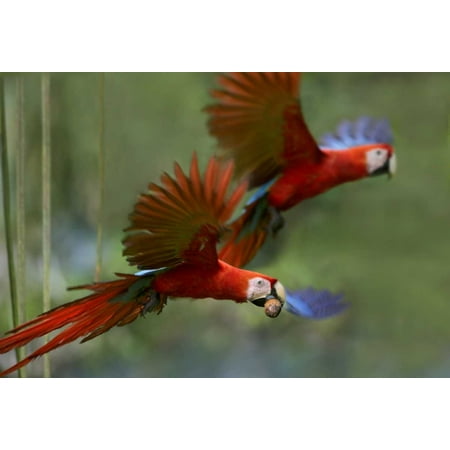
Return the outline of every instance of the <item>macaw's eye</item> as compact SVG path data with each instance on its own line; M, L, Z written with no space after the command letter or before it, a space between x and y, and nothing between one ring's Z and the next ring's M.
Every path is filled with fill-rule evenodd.
M249 280L249 283L247 293L247 299L251 301L257 299L262 298L269 294L271 289L270 282L262 277L256 277Z
M387 173L388 169L386 164L388 160L389 156L387 149L378 148L367 151L366 156L366 167L368 175L379 175L383 173Z

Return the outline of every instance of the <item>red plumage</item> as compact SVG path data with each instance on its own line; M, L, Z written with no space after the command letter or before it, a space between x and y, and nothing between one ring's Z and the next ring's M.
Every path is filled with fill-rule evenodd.
M124 302L111 303L110 301L120 294L125 293L138 277L131 275L124 275L123 279L102 283L93 284L88 287L79 287L95 291L95 293L78 300L59 306L8 332L6 337L0 339L0 353L4 353L26 344L35 339L67 325L71 325L20 362L6 370L0 373L1 377L21 368L35 358L84 336L83 342L107 331L112 327L124 325L136 319L146 303L132 302L122 303Z
M366 128L344 130L349 134L344 141L353 142L345 148L335 149L320 148L311 133L304 119L299 99L300 73L231 73L218 77L220 88L212 91L211 96L218 102L204 109L209 115L208 125L210 134L217 139L223 158L234 160L236 167L236 176L248 178L250 188L261 187L256 200L247 205L243 215L229 225L233 232L221 251L220 257L231 264L241 266L249 262L254 256L271 230L276 232L282 222L279 212L289 209L305 199L313 197L343 183L360 179L369 175L368 152L379 149L385 152L386 162L393 157L393 149L385 139L390 133L379 133L369 130L371 136L363 135L367 129L366 122L361 122ZM359 136L350 136L356 130ZM265 183L272 183L266 188ZM257 210L258 216L252 213Z
M12 330L0 340L0 353L5 353L58 329L66 327L48 342L12 367L0 373L2 377L20 368L35 358L56 348L82 337L82 342L93 338L116 326L128 324L147 311L161 312L169 297L207 298L226 299L241 302L258 300L276 294L275 285L277 280L268 276L234 267L218 259L216 245L227 230L226 225L245 192L247 184L243 181L232 192L228 194L233 172L233 163L222 164L215 158L211 158L203 177L201 177L196 156L193 156L189 176L175 163L175 178L165 173L161 178L161 185L150 183L148 193L141 195L130 217L131 224L124 240L124 253L132 265L136 264L147 272L135 275L118 274L120 278L113 281L82 286L73 289L87 289L94 292L90 295L55 308Z

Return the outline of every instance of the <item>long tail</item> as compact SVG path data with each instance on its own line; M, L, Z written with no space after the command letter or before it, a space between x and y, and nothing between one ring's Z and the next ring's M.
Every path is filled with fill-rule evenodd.
M227 226L231 231L227 237L225 243L219 253L219 258L232 265L239 267L243 267L251 261L264 243L270 230L274 233L282 226L281 216L270 207L267 200L267 196L263 195L248 203L242 215Z
M76 287L71 289L87 289L95 292L78 300L70 302L46 312L8 332L6 337L0 338L0 354L5 353L22 346L37 338L45 335L64 326L71 325L53 337L50 341L10 368L0 373L0 377L15 371L24 366L36 358L48 352L84 336L83 343L107 331L115 326L123 326L133 321L144 311L148 309L148 305L154 300L153 296L154 291L150 289L152 277L141 277L133 275L118 274L121 278L117 280Z

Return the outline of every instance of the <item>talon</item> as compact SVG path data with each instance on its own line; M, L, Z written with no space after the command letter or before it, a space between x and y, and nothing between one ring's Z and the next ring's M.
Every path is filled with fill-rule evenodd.
M166 298L163 299L159 293L154 291L152 291L145 296L143 304L144 306L141 312L141 316L144 317L146 313L154 311L159 315L162 311L162 310L166 303Z

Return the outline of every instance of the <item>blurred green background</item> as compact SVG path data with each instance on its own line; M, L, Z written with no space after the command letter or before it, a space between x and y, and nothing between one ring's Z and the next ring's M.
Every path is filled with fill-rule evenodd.
M287 224L275 241L271 240L250 267L280 279L290 289L311 286L343 292L352 306L344 315L318 322L283 314L276 320L267 319L258 307L211 300L171 300L160 316L149 315L123 328L117 328L81 346L74 342L51 353L52 374L56 377L437 377L450 375L450 179L449 121L450 75L445 73L308 73L303 77L302 102L307 120L315 136L334 130L339 121L365 115L388 118L394 131L399 170L392 182L382 177L350 183L303 203L285 214ZM216 83L214 73L170 73L128 74L106 73L106 194L104 230L105 234L103 280L111 279L114 272L132 272L121 255L122 230L138 194L164 171L171 171L174 160L186 168L193 150L197 150L203 166L216 145L206 132L206 117L201 108L210 102L208 92ZM54 306L77 298L77 292L66 292L66 287L90 282L94 278L98 195L98 137L99 131L98 74L52 74L52 300ZM41 124L38 74L25 74L26 137L27 291L27 318L41 313ZM0 332L12 328L3 220L0 231ZM13 147L17 137L15 83L13 75L7 77L8 138ZM28 376L41 376L42 363L39 359L28 366ZM13 364L14 354L0 355L0 369Z

